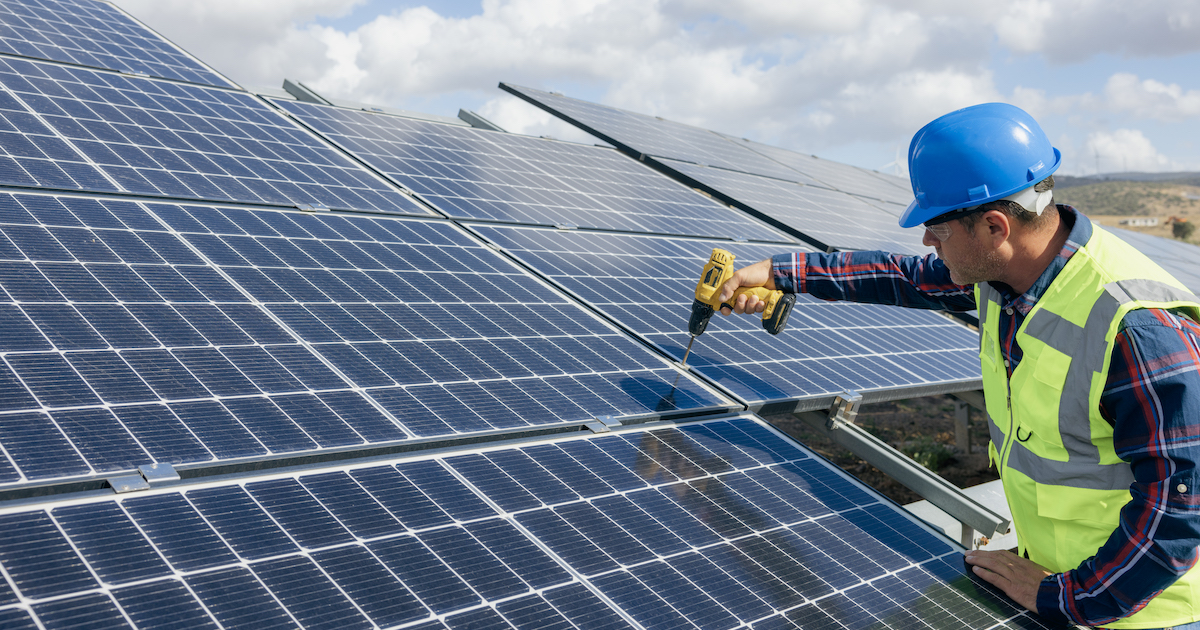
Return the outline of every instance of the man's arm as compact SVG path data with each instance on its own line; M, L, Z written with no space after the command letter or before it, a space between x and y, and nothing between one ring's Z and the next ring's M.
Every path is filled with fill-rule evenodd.
M976 308L972 286L954 284L944 263L932 254L923 257L894 255L884 252L840 252L835 254L812 253L783 254L740 269L723 287L721 298L725 301L740 286L764 286L790 293L807 293L825 300L843 300L955 311L969 311ZM741 296L733 311L739 313L762 312L763 304L754 297L744 301ZM724 314L729 315L729 309L723 309Z
M1068 572L1043 580L1037 594L1037 611L1045 617L1091 625L1106 623L1133 614L1197 563L1200 546L1200 333L1200 325L1159 309L1146 309L1126 315L1124 330L1118 334L1105 391L1101 398L1101 412L1114 426L1114 444L1117 454L1132 465L1135 481L1131 487L1132 500L1121 509L1120 524L1094 557Z

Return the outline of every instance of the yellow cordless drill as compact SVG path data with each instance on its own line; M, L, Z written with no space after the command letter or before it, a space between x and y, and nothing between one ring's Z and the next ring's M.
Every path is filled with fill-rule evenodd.
M762 316L763 326L765 330L774 335L784 330L788 318L795 302L795 295L759 287L744 287L737 289L728 302L720 303L719 296L721 287L734 273L733 264L735 257L731 252L718 248L714 248L708 262L703 268L700 280L697 285L689 323L690 340L681 364L685 365L695 338L704 332L715 310L724 307L732 308L739 295L746 294L755 296L767 304Z

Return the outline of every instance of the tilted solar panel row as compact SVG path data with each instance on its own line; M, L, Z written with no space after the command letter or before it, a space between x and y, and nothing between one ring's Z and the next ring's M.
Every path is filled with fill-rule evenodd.
M0 58L0 152L0 184L63 190L128 193L166 197L295 206L303 204L353 210L430 215L428 210L290 121L250 94L23 60Z
M757 316L713 317L706 332L696 341L688 361L689 368L723 387L756 409L767 403L785 413L800 400L823 401L847 389L865 392L868 397L912 397L920 389L934 393L978 388L977 335L957 322L934 312L866 304L824 302L801 294L784 332L774 337L763 331ZM690 335L683 323L689 319L698 272L717 246L735 254L737 267L778 254L804 250L790 246L469 224L472 229L579 298L625 326L677 360L681 360Z
M900 228L898 224L899 214L891 214L896 210L902 212L905 207L876 200L870 200L839 191L732 171L665 159L661 160L682 175L712 190L717 191L736 204L784 226L803 226L803 234L826 249L880 250L913 254L925 253L929 249L922 244L923 232Z
M453 225L436 221L166 204L34 194L0 196L0 391L0 484L96 475L153 462L197 463L587 421L600 416L628 417L728 404L633 341L537 281Z
M911 187L908 179L831 161L743 138L735 138L722 134L718 134L742 146L791 168L803 177L790 180L846 192L858 196L907 205L912 199Z
M630 151L639 156L664 157L792 181L811 181L802 174L761 154L739 145L728 138L703 129L637 113L566 97L559 94L509 84L501 83L500 88L554 114L613 145Z
M508 628L904 628L917 627L1042 628L1040 623L972 578L955 549L831 465L747 417L699 424L451 453L439 456L204 486L0 513L0 621L6 628L69 627L86 623L109 628L197 627L330 628L412 627L425 629Z
M482 130L307 103L272 100L277 105L332 142L420 196L451 218L499 221L543 225L565 225L612 230L789 242L793 238L686 188L611 149Z
M813 245L823 248L862 250L885 247L908 253L924 252L920 232L900 229L895 223L912 196L895 178L687 125L533 89L501 83L501 88L655 165L675 177L764 218Z

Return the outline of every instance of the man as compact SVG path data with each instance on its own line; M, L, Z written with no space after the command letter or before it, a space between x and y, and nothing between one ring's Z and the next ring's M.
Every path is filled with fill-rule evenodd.
M899 221L903 228L925 224L924 244L935 248L937 256L907 257L878 252L781 255L741 269L721 288L724 301L740 286L763 286L820 297L979 313L983 380L990 433L989 456L1000 473L1018 537L1018 553L974 551L965 554L975 573L1047 620L1117 628L1200 628L1200 468L1200 299L1145 257L1068 206L1052 204L1053 176L1062 158L1030 115L1015 107L993 102L952 112L920 129L909 148L910 178L916 198ZM761 313L763 303L740 295L733 313Z

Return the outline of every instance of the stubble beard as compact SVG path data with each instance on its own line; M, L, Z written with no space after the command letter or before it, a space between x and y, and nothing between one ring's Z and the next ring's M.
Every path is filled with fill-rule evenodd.
M958 285L972 285L987 281L994 281L999 280L1005 264L997 251L991 250L982 252L980 247L970 249L971 255L969 259L958 261L953 264L949 263L942 254L941 248L935 248L938 257L942 259L950 272L951 280Z

